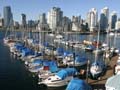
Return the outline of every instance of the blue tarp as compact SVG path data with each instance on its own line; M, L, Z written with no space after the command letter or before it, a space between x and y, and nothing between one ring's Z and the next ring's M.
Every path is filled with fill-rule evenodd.
M94 62L93 61L92 66L99 66L104 68L105 66L104 62L102 61L98 61L98 60Z
M51 72L55 72L59 70L58 69L57 62L55 61L50 61L50 70Z
M86 47L91 49L92 50L96 49L94 48L96 47L92 45L88 45Z
M43 44L45 47L49 47L49 43L48 42L44 42Z
M68 76L75 75L77 72L78 71L74 68L65 68L67 69L63 69L59 71L56 75L58 76L63 80Z
M90 86L83 80L77 78L73 78L69 83L66 89L67 90L92 90Z
M46 60L43 60L43 66L50 66L50 61Z
M59 55L63 55L64 51L64 48L59 48L61 47L57 48L56 50Z
M36 59L32 62L34 63L43 64L43 61L39 59Z
M67 55L73 54L73 53L69 51L65 51L64 54L64 56L69 56Z
M75 62L82 62L87 61L87 58L82 56L76 56L75 58Z
M22 53L22 57L29 55L34 55L34 51L30 50L32 49L27 48L25 49L23 49L21 55Z

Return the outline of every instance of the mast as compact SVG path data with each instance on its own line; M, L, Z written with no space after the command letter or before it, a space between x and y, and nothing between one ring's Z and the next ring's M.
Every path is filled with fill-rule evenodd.
M98 51L99 39L100 29L100 25L99 23L98 32L97 37L98 35L97 40L97 44L95 56L95 63L97 61L98 57Z

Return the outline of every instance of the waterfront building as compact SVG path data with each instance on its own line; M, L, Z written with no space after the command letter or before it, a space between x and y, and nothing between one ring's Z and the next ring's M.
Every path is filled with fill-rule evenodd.
M28 28L35 28L36 25L34 20L28 20L28 25L27 23Z
M116 23L115 25L115 29L119 31L120 31L120 18L119 18Z
M4 25L4 19L2 18L0 18L0 27L1 29Z
M18 21L14 21L14 27L15 29L19 29L19 22Z
M21 14L21 18L22 22L21 21L22 28L26 28L27 26L26 19L26 15L25 14Z
M110 16L110 21L109 25L111 30L114 30L115 29L115 25L117 21L117 13L114 11L113 11Z
M81 16L73 16L72 19L72 31L81 31Z
M106 7L101 10L100 19L100 30L104 32L107 30L108 26L109 14L109 9L110 8Z
M39 31L44 30L48 30L49 28L48 23L47 25L46 14L44 13L39 16L39 17L38 30L41 30Z
M48 18L47 16L48 21L47 21L51 30L55 31L57 28L62 26L62 21L63 15L63 11L61 11L61 9L57 7L53 7L48 13Z
M62 31L71 31L71 19L67 18L69 17L64 16L62 21L62 25L63 29Z
M9 6L5 6L3 10L4 22L4 27L6 27L6 28L11 26L12 24L13 26L13 15L11 11L11 7Z
M97 29L98 17L98 13L96 9L94 8L92 8L87 14L87 18L86 23L87 21L90 31L92 32Z

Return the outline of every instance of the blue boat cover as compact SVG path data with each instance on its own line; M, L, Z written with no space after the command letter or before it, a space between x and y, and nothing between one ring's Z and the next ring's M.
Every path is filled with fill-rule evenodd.
M50 61L46 60L43 60L43 66L49 66L50 65Z
M83 80L77 78L73 78L69 83L66 89L67 90L92 90L90 86Z
M100 66L104 68L105 67L105 63L102 61L98 60L94 62L93 61L92 66Z
M22 57L29 55L34 55L34 53L31 49L27 48L26 49L22 49L22 53L21 51Z
M37 59L36 59L31 63L34 63L43 64L43 60Z
M61 47L57 48L57 50L56 50L59 55L62 55L64 52L64 48L59 48Z
M93 50L95 49L95 46L91 45L87 45L87 47Z
M48 42L44 42L43 44L45 47L49 47L49 43Z
M51 72L55 72L59 70L58 69L57 62L55 61L50 61L50 70Z
M59 71L56 75L58 76L63 80L67 77L72 75L72 76L76 74L77 72L78 71L74 68L65 68L67 69L63 69Z
M83 62L87 61L87 58L82 56L79 56L79 55L75 57L75 62Z
M65 51L64 54L64 56L69 56L67 55L73 54L73 53L69 51Z

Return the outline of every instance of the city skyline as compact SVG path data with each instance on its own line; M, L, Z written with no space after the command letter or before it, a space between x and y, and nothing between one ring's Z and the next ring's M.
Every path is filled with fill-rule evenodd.
M73 15L81 15L81 17L85 19L86 17L87 12L92 8L96 8L98 11L98 17L100 17L100 13L101 9L107 6L109 8L110 12L110 13L115 10L118 14L117 13L118 17L120 16L119 13L120 12L118 3L120 3L120 1L119 0L113 1L115 0L99 0L101 1L95 0L29 0L31 1L27 0L0 0L0 13L2 16L3 18L3 10L4 6L11 6L11 12L12 10L14 20L19 21L21 21L21 13L25 13L27 18L27 20L34 19L32 20L37 20L39 19L39 15L43 13L46 13L47 14L50 9L55 6L56 7L60 7L63 12L63 15L72 18Z

